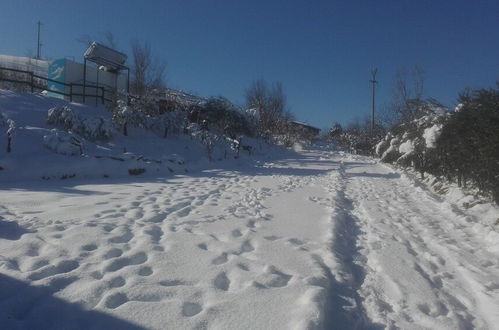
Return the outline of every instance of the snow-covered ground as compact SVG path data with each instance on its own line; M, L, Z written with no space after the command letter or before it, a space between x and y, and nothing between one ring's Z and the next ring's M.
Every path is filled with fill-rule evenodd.
M0 228L0 321L6 328L73 328L270 329L317 328L494 329L499 321L499 257L497 233L489 226L489 236L484 236L485 225L469 210L465 212L415 186L409 178L371 159L317 149L302 151L294 157L236 170L211 170L167 178L133 178L91 182L59 181L6 185L1 189Z
M0 329L297 329L495 329L499 323L499 239L497 206L485 203L475 204L452 188L447 196L433 193L411 176L367 157L349 155L319 146L288 151L254 141L254 154L208 160L203 145L187 136L160 137L150 132L131 129L128 138L118 133L108 142L86 142L84 155L59 155L42 143L54 128L47 123L47 110L55 106L70 106L77 114L88 118L111 117L107 111L35 95L0 91L0 111L3 115L2 133L9 127L8 120L16 122L11 153L5 152L5 135L1 135L0 166ZM146 172L131 176L129 170L144 168Z

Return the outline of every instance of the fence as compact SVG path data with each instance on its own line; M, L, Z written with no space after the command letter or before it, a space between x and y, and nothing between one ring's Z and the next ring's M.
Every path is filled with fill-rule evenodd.
M86 98L95 98L96 104L100 101L103 105L107 102L114 103L114 91L105 87L86 84L70 83L65 83L37 75L30 71L3 67L0 66L0 82L8 82L14 84L14 88L33 93L36 91L45 91L63 96L68 98L71 103L77 98L81 98L83 101ZM51 88L57 86L64 86L63 91L53 88ZM49 83L53 84L51 87Z

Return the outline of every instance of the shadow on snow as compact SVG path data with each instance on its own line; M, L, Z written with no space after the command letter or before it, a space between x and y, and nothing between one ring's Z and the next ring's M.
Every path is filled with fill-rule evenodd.
M40 287L31 285L0 273L0 323L3 329L121 329L136 330L144 328L126 321L101 312L84 310L78 304L65 301L52 295L58 290L50 287ZM64 279L70 282L72 279Z

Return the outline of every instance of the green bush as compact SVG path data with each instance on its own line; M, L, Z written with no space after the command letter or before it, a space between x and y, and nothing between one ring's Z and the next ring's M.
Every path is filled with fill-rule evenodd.
M491 194L499 204L499 83L496 89L482 89L461 94L459 100L460 104L459 111L455 112L444 127L441 135L437 142L441 156L443 171L448 178L456 181L461 187L471 183L483 191Z
M405 124L395 127L376 148L376 152L384 162L393 163L406 167L412 167L420 173L423 178L425 172L456 182L461 187L471 186L490 196L499 204L499 82L496 89L483 89L465 92L461 94L458 100L460 104L453 113L442 115L430 114Z

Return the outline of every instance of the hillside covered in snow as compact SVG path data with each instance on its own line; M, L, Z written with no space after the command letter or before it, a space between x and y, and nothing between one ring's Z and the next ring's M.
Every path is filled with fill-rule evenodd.
M0 182L16 182L30 180L57 180L77 177L88 179L126 177L137 174L148 176L169 176L211 167L220 162L242 164L270 154L286 153L285 149L262 143L250 138L244 138L245 150L237 150L234 145L235 141L204 132L197 127L187 127L187 111L175 111L156 118L147 118L136 125L129 123L126 137L117 123L121 120L112 117L117 115L133 117L134 113L124 105L120 113L116 114L104 107L94 107L57 99L38 94L31 94L0 90L0 125L1 139L0 144Z

